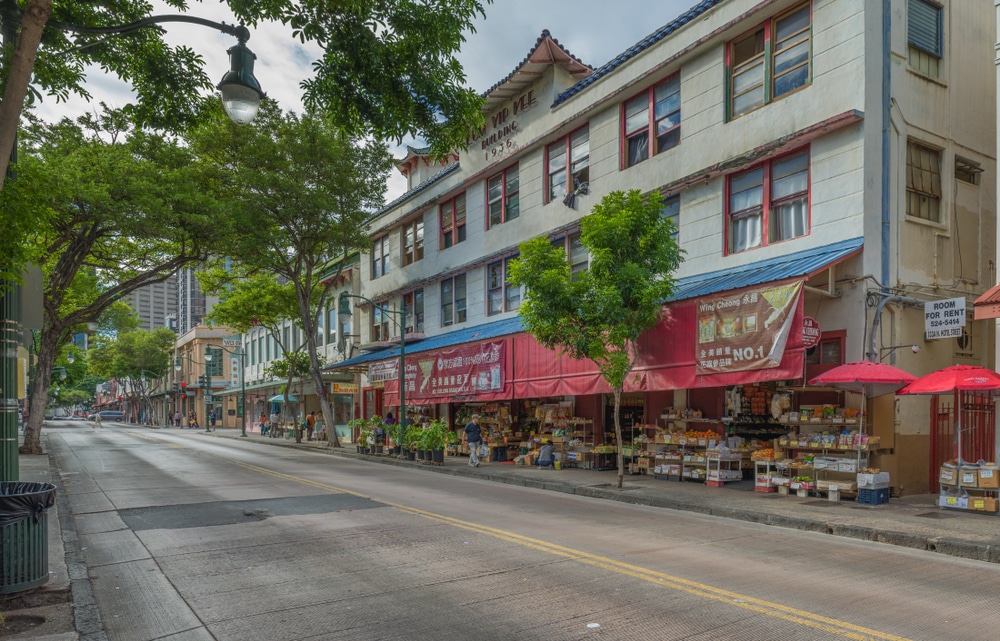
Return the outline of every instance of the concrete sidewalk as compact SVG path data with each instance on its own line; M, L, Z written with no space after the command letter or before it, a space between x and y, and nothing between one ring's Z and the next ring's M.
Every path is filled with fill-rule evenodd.
M239 430L219 430L205 435L209 437L237 439L267 446L301 449L334 456L363 460L378 464L413 467L436 473L466 476L491 481L597 498L688 511L764 524L890 544L1000 564L1000 515L937 508L937 495L924 494L890 499L889 503L877 506L863 505L849 499L834 502L817 496L804 497L753 492L753 481L744 481L716 488L696 482L671 482L644 475L625 475L622 490L617 489L616 472L576 469L546 470L506 463L483 463L477 468L468 467L466 456L446 456L444 465L426 465L385 456L358 455L355 447L329 448L325 442L296 442L290 439L268 438L253 433L242 439Z

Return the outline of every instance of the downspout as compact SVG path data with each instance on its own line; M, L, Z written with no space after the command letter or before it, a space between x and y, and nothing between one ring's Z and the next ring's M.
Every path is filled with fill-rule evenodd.
M881 213L881 278L882 292L886 293L890 277L890 229L891 225L890 212L890 156L891 96L890 82L891 78L891 0L882 0L883 24L882 79L882 117L881 166L882 170ZM876 315L873 326L878 324L883 301ZM872 336L872 346L874 347L874 330Z

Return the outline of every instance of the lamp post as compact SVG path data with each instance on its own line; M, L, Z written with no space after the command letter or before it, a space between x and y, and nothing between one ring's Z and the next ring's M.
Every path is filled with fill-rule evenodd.
M246 363L246 351L241 343L238 353L227 349L223 346L216 348L231 355L238 355L241 360L240 380L241 386L239 406L241 411L241 437L247 437L246 428L246 422L247 420L245 402L245 385ZM207 354L205 359L208 360Z
M398 378L400 401L399 418L400 432L400 442L404 441L408 426L406 422L405 379L405 347L406 313L405 306L398 310L392 310L382 307L382 313L399 314L398 326L400 331L400 360ZM352 315L348 298L356 298L376 307L374 302L363 296L342 292L339 298L338 311L338 318L341 323L349 322Z
M156 24L170 22L185 22L209 27L237 38L238 43L228 50L231 68L223 77L217 87L222 95L223 107L229 117L237 124L248 124L255 116L264 93L253 74L253 64L256 57L245 45L251 33L244 25L233 25L185 15L162 15L147 17L125 25L98 28L74 25L51 20L46 23L46 27L82 34L104 35L114 37ZM5 391L0 396L0 481L19 481L18 444L18 406L15 394L5 393L17 386L17 366L16 347L20 340L21 328L21 287L15 283L0 280L0 390ZM14 47L20 18L16 3L3 2L0 18L0 33L3 45ZM13 170L17 160L17 138L10 153L9 179L14 177ZM88 43L62 53L71 53L97 43Z
M205 394L206 412L205 419L206 425L205 432L209 433L211 430L209 415L212 411L211 409L213 400L212 393L212 379L210 366L213 358L212 349L211 345L206 344L204 353L205 363L205 373L204 377L205 383Z

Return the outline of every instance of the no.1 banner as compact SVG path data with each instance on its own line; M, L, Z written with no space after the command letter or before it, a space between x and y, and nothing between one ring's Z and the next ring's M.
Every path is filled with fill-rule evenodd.
M702 375L772 368L780 366L802 290L802 281L797 281L786 284L766 286L722 293L700 300L696 308L697 320L696 373Z

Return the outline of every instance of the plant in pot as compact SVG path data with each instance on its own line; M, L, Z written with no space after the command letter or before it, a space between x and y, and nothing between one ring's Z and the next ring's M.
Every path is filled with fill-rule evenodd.
M373 438L373 432L367 420L359 418L351 420L348 424L352 430L352 434L357 433L357 438L356 443L359 453L367 454Z
M406 430L401 436L401 445L407 460L411 461L416 460L418 452L421 429L419 425L409 425ZM422 452L420 452L422 457Z
M400 434L402 429L402 425L398 423L390 423L386 424L383 424L386 446L391 443L390 450L393 455L398 455L400 448Z
M369 420L369 424L373 434L373 453L382 455L386 437L386 425L383 421L382 418L376 415Z
M458 455L461 440L457 432L449 429L447 433L446 445L448 453L454 455Z
M447 443L449 431L446 422L439 420L434 420L428 424L425 430L425 439L424 444L426 449L431 451L433 463L442 463L444 459L444 449Z

